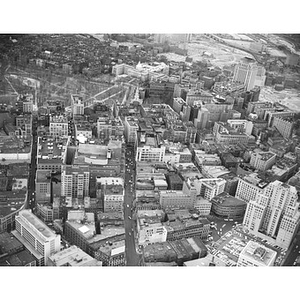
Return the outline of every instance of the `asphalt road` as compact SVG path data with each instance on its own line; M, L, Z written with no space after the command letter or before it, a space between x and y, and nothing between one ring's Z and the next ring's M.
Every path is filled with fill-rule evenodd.
M291 246L289 247L291 247L288 251L287 256L283 264L283 266L293 266L295 263L297 257L300 256L300 233L299 231L293 242Z
M211 222L217 223L216 224L216 228L218 229L212 229L211 235L213 238L213 242L215 242L221 238L224 234L231 230L235 222L233 221L225 221L225 218L222 218L210 215L211 216L207 216L207 219ZM235 220L239 223L241 223L243 221L241 220Z
M37 137L36 130L37 126L35 122L33 122L33 130L32 128L33 134L33 141L31 157L30 172L30 174L28 184L28 191L27 208L31 208L34 212L36 204L35 197L35 188L36 166L37 146Z
M132 149L127 147L125 151L125 178L124 182L125 186L124 207L124 212L125 234L125 246L127 266L138 266L141 260L140 255L136 253L135 239L134 234L135 222L133 219L133 203L135 191L134 183L135 181L135 165L134 167L135 160L134 153Z

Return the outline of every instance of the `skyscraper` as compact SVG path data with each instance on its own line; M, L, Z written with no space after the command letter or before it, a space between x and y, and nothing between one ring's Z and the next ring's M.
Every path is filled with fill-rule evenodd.
M289 185L278 181L274 181L264 188L262 192L258 194L256 198L248 202L243 224L250 232L256 235L263 235L269 238L280 247L287 249L292 241L293 237L299 226L300 217L300 213L298 210L299 203L297 203L298 195L295 187Z
M240 63L235 66L233 80L234 82L238 82L244 84L245 86L246 91L249 91L255 87L253 86L263 86L265 81L265 70L262 66L258 66L254 60L250 58L246 57L242 59Z

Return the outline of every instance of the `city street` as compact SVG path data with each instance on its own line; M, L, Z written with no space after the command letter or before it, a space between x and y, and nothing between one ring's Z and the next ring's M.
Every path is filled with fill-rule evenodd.
M36 166L37 146L37 135L36 131L37 125L35 121L35 119L33 119L32 132L33 137L32 140L32 151L31 155L30 174L28 184L28 192L27 207L33 210L34 211L36 203L35 202L35 184L36 170ZM32 117L35 118L35 116Z
M135 226L133 218L133 206L132 206L134 198L135 191L134 184L135 180L134 179L134 166L135 160L134 153L133 149L127 147L125 154L125 164L126 162L125 169L126 167L125 174L125 180L124 184L125 186L124 209L125 237L126 235L125 241L127 266L138 266L140 263L140 255L136 251L134 232L134 228Z
M216 228L218 229L213 228L211 234L212 238L213 236L213 241L215 242L220 239L220 237L229 231L232 230L232 226L233 226L235 222L233 221L226 221L222 218L210 215L211 216L207 216L207 219L211 222L217 223L216 224ZM240 222L241 224L242 220L237 220L239 224Z
M291 249L288 251L287 256L283 264L283 266L291 266L295 265L295 262L298 256L300 256L300 233L299 231L293 242L291 246L290 245Z

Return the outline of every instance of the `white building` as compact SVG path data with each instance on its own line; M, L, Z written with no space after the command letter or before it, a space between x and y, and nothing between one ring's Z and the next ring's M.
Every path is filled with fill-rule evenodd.
M253 173L249 175L242 178L239 178L236 192L235 197L246 202L248 202L252 200L255 200L258 194L262 192L264 187L268 184L262 180L263 179L258 178L256 173Z
M161 223L163 211L159 210L149 211L148 209L144 211L138 211L137 216L138 245L145 245L154 243L158 243L165 242L167 238L167 230L163 224Z
M139 128L137 119L132 117L127 117L126 115L124 123L125 135L126 142L131 143L136 143L137 141L137 132Z
M236 82L244 84L245 87L248 92L256 86L264 86L265 78L266 78L265 74L265 70L263 66L258 66L256 62L253 59L245 57L240 63L235 66L234 72L233 81Z
M261 171L265 171L269 169L275 164L276 160L276 154L275 154L271 152L259 152L257 153L253 153L251 154L250 165L256 169Z
M193 184L197 192L197 196L200 196L207 200L210 200L216 196L224 191L226 183L226 180L221 178L202 178L204 179L193 180L193 182L191 182L188 178L187 183L188 184Z
M298 197L296 188L276 180L265 187L261 193L256 196L256 198L250 201L247 206L246 212L244 217L243 224L250 232L258 236L266 236L272 240L272 242L282 248L287 249L290 245L294 236L298 229L300 222L300 213L298 210L299 204L297 201Z
M276 258L277 252L264 246L263 245L253 241L249 241L245 247L241 252L239 255L238 262L238 266L245 266L245 267L249 266L253 267L254 266L260 267L261 266L273 266Z
M242 131L243 132L248 135L251 135L253 127L253 123L251 121L238 119L231 119L226 122L233 128L233 129Z
M139 147L137 147L136 161L140 161L159 162L164 162L165 148L164 146L158 147L153 147L146 145L145 146Z
M82 97L81 97L77 95L71 95L72 105L73 116L74 115L84 115L84 103Z
M195 162L202 171L202 169L203 166L219 166L222 164L221 161L220 157L216 154L208 154L201 150L194 150L195 156Z
M198 197L194 203L194 208L198 210L200 216L206 216L210 215L212 204L213 203L209 200L205 199L201 197L199 199Z
M61 236L56 234L38 218L29 210L21 210L16 218L16 230L12 232L16 238L25 246L38 261L38 265L43 266L46 264L47 258L60 250L61 242Z
M80 140L81 137L84 137L89 140L92 139L92 125L91 127L90 123L80 122L75 124L75 137Z

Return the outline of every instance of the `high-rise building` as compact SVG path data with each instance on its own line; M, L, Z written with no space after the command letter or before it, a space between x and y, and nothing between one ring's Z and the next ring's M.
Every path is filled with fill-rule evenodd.
M42 266L46 264L47 258L60 250L61 237L55 233L38 218L29 210L22 210L16 218L16 230L12 232L17 239L31 252L36 259L38 263L38 265Z
M187 104L186 103L181 97L177 97L173 98L173 104L172 106L175 112L177 112L179 115L182 110L183 106L183 105Z
M244 217L243 224L252 234L266 236L279 246L279 247L287 249L290 245L294 236L298 229L300 222L300 212L298 211L299 203L297 203L298 196L296 188L276 180L265 187L261 193L248 203L246 212Z
M137 141L137 132L139 128L138 125L138 120L135 118L126 116L124 121L125 137L127 143L136 143Z
M240 63L235 66L234 72L233 81L236 82L244 84L247 91L249 91L256 86L263 86L265 81L265 70L262 66L258 66L256 62L252 59L247 57L245 57Z
M63 196L82 199L86 196L89 196L89 178L90 174L88 166L73 166L65 165L62 167L61 182L61 195Z
M282 136L284 138L288 139L290 138L292 134L293 128L294 123L291 118L287 119L274 117L273 124L273 125L279 132Z
M71 95L71 96L72 103L73 115L84 115L84 103L82 97L81 97L77 95Z

